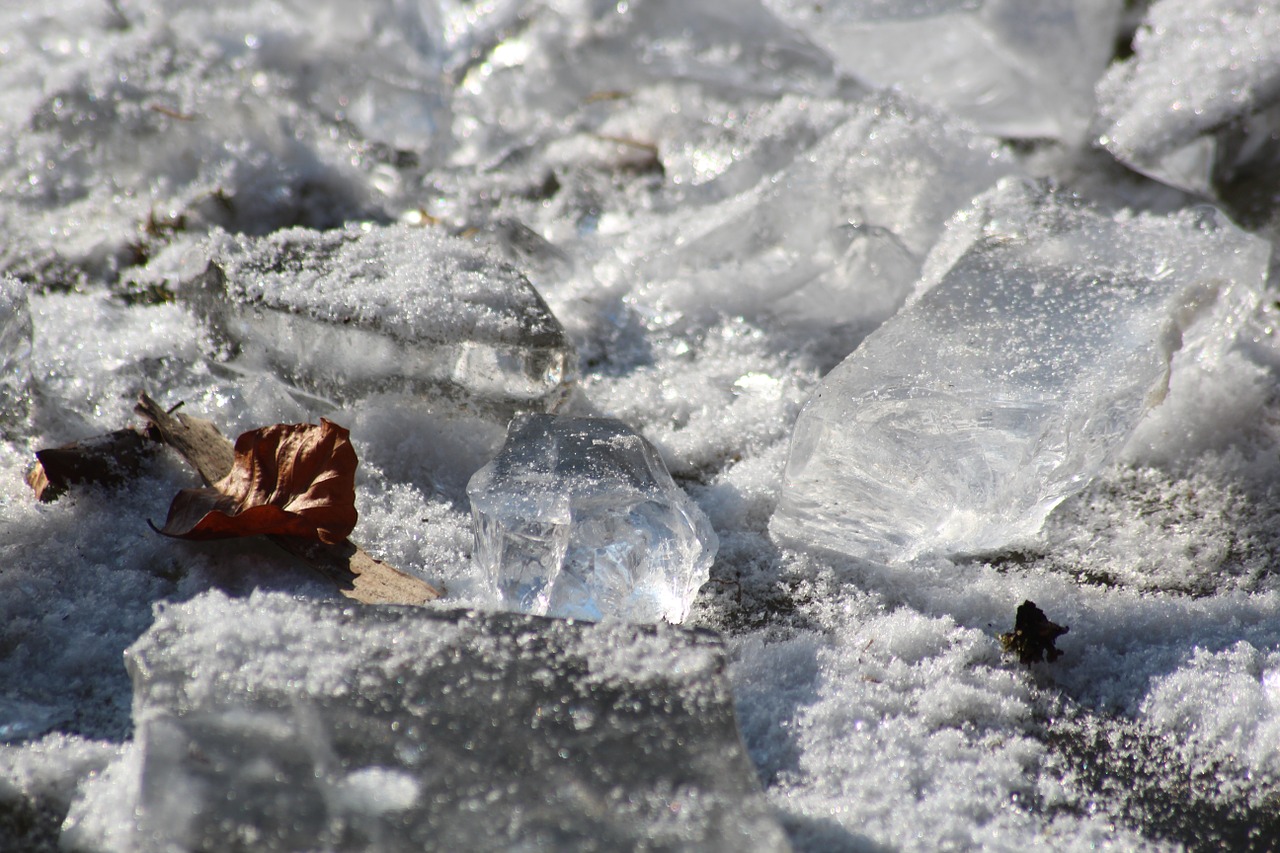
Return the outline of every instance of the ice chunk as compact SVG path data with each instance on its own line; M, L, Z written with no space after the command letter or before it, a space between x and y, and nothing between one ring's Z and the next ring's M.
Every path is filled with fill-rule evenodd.
M786 839L768 811L738 736L721 643L713 634L664 626L571 623L525 616L301 603L285 595L259 594L237 601L215 592L158 611L155 624L126 654L133 677L136 737L141 753L136 849L373 850L614 850L619 849L786 850Z
M683 622L697 592L707 579L719 541L703 513L674 482L652 445L622 422L611 419L536 415L517 417L511 424L506 442L498 456L473 476L468 486L476 541L474 558L493 578L506 606L525 612L588 619L610 616L640 622Z
M700 313L749 314L765 311L794 322L857 326L865 333L891 315L902 303L919 274L920 264L950 215L1016 168L1010 156L995 140L972 133L949 118L887 94L877 94L859 102L845 121L780 173L746 192L712 207L676 214L628 239L616 253L637 281L634 302L662 319Z
M480 408L492 407L509 415L514 408L554 408L576 379L576 355L557 320L522 274L462 241L409 225L364 229L353 227L337 231L283 230L261 239L217 235L203 248L189 253L166 274L179 278L178 293L238 350L237 367L268 369L307 391L344 401L377 392L398 391L447 396Z
M830 57L810 40L783 23L757 0L738 0L730 5L717 0L630 0L624 3L566 4L531 4L481 61L472 62L453 99L454 137L463 143L453 157L455 163L486 163L544 134L563 136L568 118L600 96L618 96L654 80L685 80L719 91L779 95L786 91L827 96L838 91Z
M30 379L33 326L28 303L26 285L9 276L0 276L0 430L19 424L26 418L29 406L28 387Z
M1109 59L1122 3L1117 0L1040 0L1031 8L1022 0L832 0L818 4L805 0L764 0L768 6L830 52L842 70L877 86L896 87L919 99L948 108L986 132L1001 136L1055 138L1071 142L1081 139L1093 110L1093 87Z
M1270 115L1269 130L1280 128L1280 15L1273 6L1253 0L1164 0L1153 4L1134 40L1134 57L1112 67L1098 86L1099 140L1117 158L1133 168L1172 185L1208 195L1214 168L1224 142L1236 147L1247 137L1246 149L1275 145L1270 135L1250 126L1261 112Z
M1081 488L1126 438L1146 409L1163 399L1172 353L1185 345L1209 355L1225 346L1258 298L1269 260L1268 244L1239 230L1209 207L1168 217L1103 214L1036 185L1005 182L957 221L926 264L936 283L864 341L863 345L827 376L796 422L780 505L770 526L777 539L894 563L925 551L970 552L999 547L1037 530L1046 515L1064 496Z

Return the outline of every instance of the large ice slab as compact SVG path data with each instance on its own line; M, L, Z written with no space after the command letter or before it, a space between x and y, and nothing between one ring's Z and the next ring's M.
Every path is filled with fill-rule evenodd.
M576 379L576 355L557 319L522 274L463 241L409 225L363 229L355 226L338 231L284 230L263 238L216 235L205 247L187 252L174 273L178 294L238 349L236 364L243 369L266 369L303 389L341 401L387 391L447 396L478 407L549 409L557 405Z
M1151 215L1106 215L1032 183L1005 182L957 221L927 262L923 294L864 341L861 347L829 374L797 420L772 534L781 540L893 563L926 551L971 552L999 547L1037 530L1048 512L1065 496L1082 487L1121 444L1147 409L1164 398L1172 354L1181 347L1197 348L1206 359L1225 347L1258 298L1269 260L1269 245L1237 229L1210 207L1165 218Z
M1237 157L1256 156L1258 147L1276 149L1272 134L1280 128L1280 16L1274 6L1250 0L1163 0L1153 3L1134 40L1134 56L1112 67L1098 86L1098 141L1128 166L1175 186L1207 195L1224 147Z
M719 540L699 507L675 484L657 452L644 438L616 419L537 415L516 417L498 456L473 476L468 486L476 540L474 559L491 575L506 606L520 611L593 620L609 616L640 622L683 622L700 587L707 581Z
M1093 87L1109 59L1122 3L1115 0L1037 0L1033 10L1020 0L843 0L815 3L804 0L765 0L768 6L830 52L842 70L879 87L898 87L914 97L949 109L986 132L1006 137L1040 137L1076 141L1082 137L1093 110Z
M714 634L662 626L592 625L517 615L305 603L273 593L236 601L216 592L158 611L155 624L126 654L133 677L136 737L141 753L135 849L303 851L699 849L724 851L788 849L764 801L737 732L722 646Z

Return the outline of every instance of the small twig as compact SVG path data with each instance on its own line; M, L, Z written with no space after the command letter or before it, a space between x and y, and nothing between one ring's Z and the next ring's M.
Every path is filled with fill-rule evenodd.
M147 106L148 109L155 112L176 120L183 121L193 121L198 117L194 114L184 113L157 103L152 103Z

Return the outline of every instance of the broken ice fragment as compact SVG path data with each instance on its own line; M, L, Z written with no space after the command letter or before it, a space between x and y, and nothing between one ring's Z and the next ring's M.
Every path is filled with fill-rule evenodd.
M617 254L623 262L633 258L637 286L633 300L647 310L665 316L707 312L748 315L765 309L782 319L828 328L839 325L868 332L898 309L919 274L920 264L951 215L1016 168L1010 155L992 138L980 136L942 114L910 103L892 94L879 93L856 103L847 119L771 179L721 203L669 216L655 229L636 231Z
M476 540L474 557L493 578L506 606L530 613L589 619L611 616L634 621L683 622L698 591L707 578L719 541L703 513L674 482L652 445L622 422L611 419L535 415L515 418L500 454L472 477L468 487Z
M996 548L1035 531L1059 500L1082 487L1119 447L1148 408L1163 399L1173 352L1186 346L1208 360L1226 348L1258 297L1270 249L1207 207L1166 217L1103 214L1038 186L1008 182L976 201L974 210L958 219L926 262L925 292L866 339L854 353L829 374L798 418L772 533L783 541L894 563L927 551L972 552Z
M0 431L19 425L28 416L29 404L30 360L32 349L32 321L27 298L27 285L9 276L0 276Z
M764 0L768 6L831 53L842 70L876 86L897 88L923 101L945 107L989 134L1010 137L1055 138L1074 143L1083 135L1093 108L1093 85L1108 63L1122 5L1114 0L1039 0L1032 12L1022 0L910 0L888 3L878 0L829 0L820 4L803 0Z
M1255 159L1266 148L1277 157L1273 133L1280 125L1280 17L1271 6L1251 0L1165 0L1153 4L1134 40L1134 56L1113 66L1098 86L1099 140L1116 158L1135 169L1174 186L1210 195L1214 170L1232 167L1221 159L1224 147L1233 150L1231 158Z
M655 626L575 624L520 615L367 608L300 602L286 595L260 594L238 601L216 592L159 611L154 626L126 653L134 684L134 718L141 759L130 783L138 790L136 850L617 850L621 849L786 850L785 836L770 814L738 736L721 643L711 633Z
M341 401L387 391L448 396L479 407L547 409L556 406L576 378L576 356L558 321L522 274L464 242L423 229L395 227L318 232L295 228L258 239L217 234L204 249L186 257L178 293L238 348L238 367L268 369L302 389Z

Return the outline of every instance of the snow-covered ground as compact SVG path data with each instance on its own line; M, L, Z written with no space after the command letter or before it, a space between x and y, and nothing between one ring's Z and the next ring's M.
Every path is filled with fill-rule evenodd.
M0 848L128 849L138 763L125 652L153 625L155 604L196 599L195 611L260 590L334 599L326 583L263 543L178 543L149 529L193 475L174 457L160 453L123 487L91 487L39 505L23 480L37 450L128 426L139 391L217 422L226 433L326 416L348 428L360 458L355 539L376 556L448 590L438 607L496 607L493 591L475 565L467 480L498 451L510 413L523 407L619 418L647 438L714 527L719 551L686 623L723 635L740 729L769 805L797 850L1268 848L1280 842L1280 301L1263 279L1280 224L1280 6L1239 0L912 0L623 0L368 0L52 0L0 4L0 735ZM1110 430L1065 426L1069 470L1025 484L1049 513L1042 525L1005 519L991 501L950 498L983 533L977 555L935 536L894 564L838 555L772 529L797 416L825 376L886 322L905 351L932 346L931 326L909 327L970 242L1000 248L1071 232L1055 219L978 222L990 199L1047 188L1105 226L1054 248L1076 286L1141 270L1166 239L1171 268L1149 278L1194 277L1205 327L1169 311L1181 331L1138 372L1122 343L1098 344L1106 316L1088 319L1089 393L1067 393L1062 411L1095 404ZM1024 599L1068 630L1055 662L1023 665L1000 645ZM985 346L1020 352L1017 305L993 296ZM1034 357L1077 362L1076 337L1054 334L1054 312L1042 311ZM212 302L200 284L211 260L245 276ZM871 465L848 434L849 469ZM217 668L214 646L191 666Z

